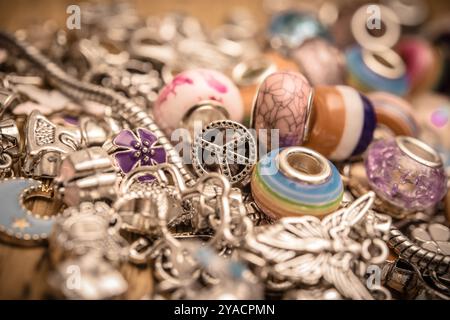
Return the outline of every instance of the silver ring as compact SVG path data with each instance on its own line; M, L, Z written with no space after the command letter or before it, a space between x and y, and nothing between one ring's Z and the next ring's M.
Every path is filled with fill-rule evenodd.
M0 172L4 170L10 169L10 168L12 164L12 158L9 154L5 153L4 152L1 156L0 154Z
M276 71L277 67L273 62L263 56L258 58L249 60L238 63L232 70L232 78L235 83L240 86L245 86L259 83L263 81L265 77L272 73Z
M282 150L277 156L277 164L282 173L291 178L312 184L319 184L327 180L332 175L331 167L327 159L319 153L307 148L301 147L290 147Z
M354 14L351 21L351 27L352 33L356 41L363 47L371 51L382 51L395 45L400 37L401 31L399 19L393 10L385 6L376 4L376 6L372 5L365 5L359 8ZM375 36L371 33L368 27L369 18L372 18L370 7L378 8L380 23L384 24L385 31L383 35ZM378 17L372 16L375 20Z
M437 151L427 144L417 139L411 137L403 136L397 136L395 140L400 150L412 159L426 166L434 168L440 167L444 166L441 158Z
M201 123L201 129L208 124L214 121L222 120L226 120L230 118L229 112L224 106L217 102L212 100L204 100L206 101L201 101L187 110L182 119L179 127L190 129L191 134L195 134L194 130L195 128L194 123L200 121Z
M384 262L390 253L386 244L383 240L376 238L374 239L367 239L363 241L361 249L363 258L367 261L374 264L380 264ZM379 251L379 255L373 256L370 252L370 248L372 245L376 246Z
M406 70L405 64L402 59L397 53L390 49L387 49L381 52L374 52L367 50L362 49L362 58L367 67L376 73L387 78L396 79L400 77L405 74Z
M309 94L307 106L306 110L305 123L303 138L303 143L306 143L309 139L310 132L311 126L312 113L313 103L315 92L314 88L311 88L310 94Z

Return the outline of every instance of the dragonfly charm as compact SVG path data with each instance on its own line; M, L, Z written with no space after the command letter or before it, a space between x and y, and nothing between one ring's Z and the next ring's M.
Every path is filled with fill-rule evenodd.
M376 196L373 192L369 192L355 201L349 206L329 215L322 220L312 216L290 217L281 219L275 224L254 229L247 236L243 250L242 257L268 278L275 279L279 286L297 286L301 285L312 286L324 284L334 286L343 297L353 299L373 299L371 292L361 280L359 268L367 263L371 265L383 263L388 256L388 248L383 239L388 232L391 222L390 217L373 212L370 208ZM373 290L378 289L385 293L385 289L378 286Z

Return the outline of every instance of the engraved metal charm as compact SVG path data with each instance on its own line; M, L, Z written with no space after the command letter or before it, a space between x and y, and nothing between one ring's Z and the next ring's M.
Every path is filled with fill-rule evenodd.
M16 124L14 120L10 119L0 121L0 177L10 177L14 175L13 167L16 159L20 156L20 134Z
M212 122L204 128L200 134L196 136L192 148L192 159L194 169L198 176L211 172L219 172L229 180L232 185L244 185L248 183L250 178L251 172L257 160L257 149L255 140L250 131L240 124L229 120Z
M20 144L21 142L19 130L14 120L10 119L0 121L0 144L2 151L7 153L11 156L15 158L20 155Z
M26 144L27 156L24 164L23 171L28 175L34 177L43 177L54 178L60 170L61 156L77 150L80 143L78 136L75 130L61 127L56 125L51 122L44 116L40 112L35 110L29 115L26 130Z
M280 289L284 290L296 285L316 286L321 284L323 280L333 285L343 297L354 299L373 299L372 293L366 288L358 274L356 266L364 263L379 264L384 262L388 254L388 249L382 238L387 233L390 220L387 216L376 214L369 210L375 198L375 193L371 192L356 200L353 204L326 217L322 220L312 216L289 218L282 218L276 224L261 228L253 233L248 233L242 257L254 266L259 266L268 275L269 287L273 290ZM384 290L385 296L389 297L389 293Z

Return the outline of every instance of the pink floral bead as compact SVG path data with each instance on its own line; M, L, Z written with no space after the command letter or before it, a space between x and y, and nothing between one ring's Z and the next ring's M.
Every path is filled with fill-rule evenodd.
M243 115L243 103L238 89L232 81L226 76L218 71L206 69L191 69L183 72L175 76L171 82L161 89L157 100L154 105L153 112L154 118L157 123L166 134L170 135L172 131L179 127L184 115L193 107L201 102L208 101L213 101L219 104L225 108L229 115L229 119L238 122L242 121Z

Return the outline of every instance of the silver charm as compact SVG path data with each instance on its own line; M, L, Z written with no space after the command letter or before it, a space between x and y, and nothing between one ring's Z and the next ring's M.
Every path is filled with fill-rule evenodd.
M310 285L318 285L323 280L333 285L343 297L354 299L373 299L372 295L362 282L354 266L362 263L379 264L384 262L388 254L388 248L382 239L390 223L390 219L382 215L375 214L369 210L375 198L375 193L371 192L356 200L352 205L325 217L322 221L315 217L309 216L281 219L276 224L248 233L242 257L254 266L258 265L269 278L275 280L274 287L286 289L299 284Z
M436 300L450 300L450 290L448 285L439 280L435 273L422 273L417 266L412 265L406 260L400 258L394 261L386 263L383 268L382 277L383 284L403 299Z
M252 170L257 160L257 149L255 140L250 131L240 124L229 120L212 122L203 129L201 134L195 137L192 149L192 159L194 169L198 176L211 172L219 172L227 178L232 185L246 185L249 181Z
M213 230L215 234L209 242L213 246L223 247L224 243L231 246L239 245L241 242L251 222L245 215L245 210L240 193L232 190L229 182L224 176L217 173L209 173L200 177L194 185L188 187L185 182L181 173L174 165L165 163L154 166L142 166L132 170L122 182L120 187L123 194L141 177L150 175L154 176L162 187L169 185L174 185L177 190L178 196L182 202L186 201L192 204L194 213L191 217L193 229L197 232Z
M20 134L16 124L14 120L10 119L0 121L0 144L2 151L8 153L11 157L17 158L20 154L20 145L21 143Z
M431 291L436 290L450 299L450 229L446 226L435 221L439 220L443 216L437 216L430 219L428 216L428 221L412 220L401 228L406 231L410 238L404 236L399 229L393 228L391 231L389 244L400 257L404 259L416 269L422 280L426 282L427 286L435 288L427 291L429 295Z
M13 164L13 160L11 156L7 153L0 150L0 178L12 177L14 175L14 171L12 169Z
M80 143L78 136L75 130L65 128L55 125L39 112L35 110L29 115L26 127L26 146L27 154L23 168L24 173L33 177L53 178L59 173L61 161L61 156L77 150Z
M50 274L49 281L50 287L57 296L61 298L78 300L82 299L91 300L97 300L118 298L125 293L128 288L128 284L120 272L107 261L101 255L96 252L90 252L75 259L69 259L58 265L55 271Z
M125 239L119 235L119 229L121 225L121 220L119 216L112 213L111 207L103 202L83 202L78 206L67 208L56 220L55 225L50 240L50 255L53 263L56 264L60 263L64 260L73 259L86 254L91 251L95 251L102 255L110 262L115 263L126 258L128 245Z
M186 298L191 299L238 300L263 299L263 287L256 277L252 274L242 262L232 257L224 257L207 246L196 245L198 247L191 246L190 250L202 270L202 277L208 285L206 285L195 282L191 284L186 293Z
M15 93L9 90L0 87L0 120L7 109L8 110L10 111L13 109L20 103L19 96Z
M161 236L162 230L166 228L167 222L172 218L181 212L180 202L172 198L166 193L166 188L162 188L156 184L147 183L147 190L138 190L126 193L119 197L113 206L114 211L121 217L122 221L121 228L129 232L144 235L150 238L157 238Z
M110 137L110 131L103 125L99 124L97 119L89 117L80 117L78 125L79 130L77 133L79 136L80 145L83 147L102 146Z
M31 84L18 84L14 86L15 91L16 91L23 96L27 97L29 100L16 106L12 112L16 115L22 115L24 114L29 115L34 109L38 109L43 115L49 115L56 112L64 110L66 111L70 105L70 99L59 91L55 90L45 90Z
M121 262L126 259L128 251L128 243L119 235L120 217L112 213L111 208L104 202L83 202L79 206L66 209L61 216L57 218L50 240L50 246L51 260L55 267L49 278L49 285L58 296L69 299L108 299L115 298L123 294L127 289L127 283L117 268Z
M411 236L414 242L418 243L422 248L447 256L450 256L450 229L442 224L434 223L429 224L422 224L418 226L413 228L411 232Z
M439 238L433 239L436 235L434 231L432 236L425 229L421 231L417 230L416 232L413 231L416 243L412 241L399 230L395 227L392 227L389 233L389 237L388 244L400 258L407 260L412 265L418 268L423 273L425 272L434 273L438 276L448 279L450 274L450 255L444 255L439 245L436 240ZM429 237L426 241L425 233ZM443 245L444 249L447 245Z
M16 159L20 156L20 134L15 122L11 119L8 119L0 121L0 177L10 177L14 175L13 167Z
M76 132L73 130L65 128L55 125L44 116L37 111L33 111L29 116L27 124L27 145L28 151L31 155L35 155L43 151L54 151L66 154L78 150L79 142Z
M116 197L117 186L119 178L115 170L112 162L106 151L100 147L93 147L70 153L61 163L61 170L55 181L58 187L58 191L63 201L69 206L75 206L82 202L87 201L106 200L113 201Z

